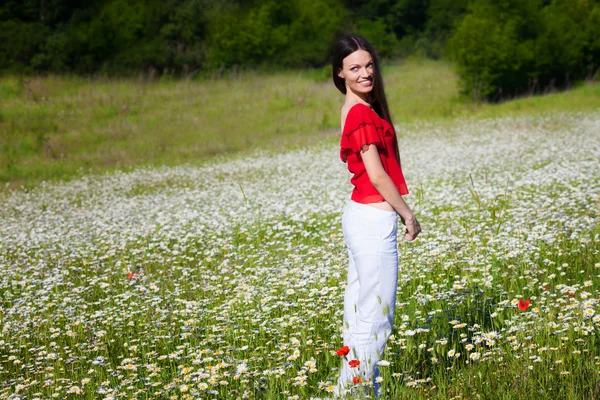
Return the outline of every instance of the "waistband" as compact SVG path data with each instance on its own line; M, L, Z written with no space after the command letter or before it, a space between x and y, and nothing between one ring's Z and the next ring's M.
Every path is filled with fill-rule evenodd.
M396 210L392 211L383 210L372 206L366 205L368 204L359 203L353 200L349 200L346 206L346 209L352 211L357 211L361 213L361 214L373 216L386 217L397 216Z

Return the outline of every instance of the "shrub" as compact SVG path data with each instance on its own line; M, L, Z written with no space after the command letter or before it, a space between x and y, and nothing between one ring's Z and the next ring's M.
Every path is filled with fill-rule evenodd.
M462 92L476 99L498 100L524 93L532 93L557 88L569 87L572 81L582 79L593 74L599 63L598 48L600 5L596 2L584 0L554 0L548 4L539 0L522 1L514 0L493 1L489 0L474 0L469 8L469 12L460 23L449 42L449 49L451 56L457 64Z

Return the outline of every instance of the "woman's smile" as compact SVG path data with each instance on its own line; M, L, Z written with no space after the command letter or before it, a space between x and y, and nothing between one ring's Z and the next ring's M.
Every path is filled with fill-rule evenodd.
M342 78L345 80L347 88L366 101L368 101L366 94L372 91L374 86L374 65L373 56L367 51L360 49L343 58L342 67L338 74Z

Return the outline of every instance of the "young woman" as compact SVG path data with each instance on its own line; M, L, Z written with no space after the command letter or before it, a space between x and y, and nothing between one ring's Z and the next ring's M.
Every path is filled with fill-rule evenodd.
M377 56L369 42L358 35L346 35L335 44L332 61L332 75L335 86L346 96L341 112L342 129L340 157L353 175L351 182L354 186L350 200L344 209L342 217L342 227L349 258L347 281L344 300L343 341L349 354L342 361L342 366L334 394L341 395L356 384L373 383L375 397L379 397L379 385L376 379L379 374L377 363L383 355L385 345L391 332L394 316L398 267L397 234L398 214L406 227L405 238L410 241L414 240L420 232L420 226L412 211L401 196L409 193L402 173L397 139L390 116Z

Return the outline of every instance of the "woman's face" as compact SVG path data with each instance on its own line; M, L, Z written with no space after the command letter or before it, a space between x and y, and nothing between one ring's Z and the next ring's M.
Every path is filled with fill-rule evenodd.
M342 69L337 73L341 78L345 79L346 86L355 93L367 93L372 91L374 83L374 62L369 52L360 49L343 58L343 64Z

